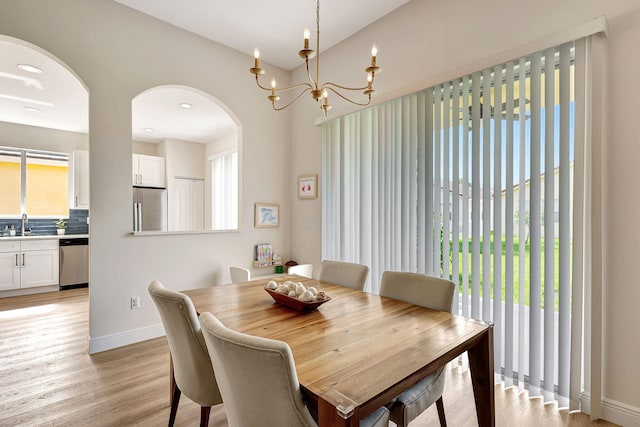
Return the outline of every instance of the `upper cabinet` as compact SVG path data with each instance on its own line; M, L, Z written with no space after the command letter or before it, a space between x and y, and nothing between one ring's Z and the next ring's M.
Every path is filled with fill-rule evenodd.
M138 154L133 154L132 169L132 183L136 186L157 187L166 188L165 177L165 159L162 157L153 156Z
M88 151L80 150L74 150L71 157L71 167L73 177L70 181L71 188L69 192L70 196L70 208L75 209L89 209L89 155Z

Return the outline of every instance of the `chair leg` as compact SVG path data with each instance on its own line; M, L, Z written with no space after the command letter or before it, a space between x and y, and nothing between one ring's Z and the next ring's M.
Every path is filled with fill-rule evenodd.
M174 383L173 396L171 404L171 409L168 427L173 427L178 407L179 402L181 395L181 391L176 383Z
M200 427L207 427L209 423L209 419L211 407L206 407L202 406L201 409L201 414Z
M442 396L440 396L440 397L436 402L437 409L440 423L441 427L446 427L446 421L444 409Z

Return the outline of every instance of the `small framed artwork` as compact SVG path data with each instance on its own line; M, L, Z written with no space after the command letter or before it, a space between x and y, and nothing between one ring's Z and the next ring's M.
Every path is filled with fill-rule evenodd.
M279 227L279 204L261 203L255 203L255 208L254 227Z
M303 175L299 176L298 181L298 197L301 199L317 199L317 182L318 178L317 174L310 174L308 175Z

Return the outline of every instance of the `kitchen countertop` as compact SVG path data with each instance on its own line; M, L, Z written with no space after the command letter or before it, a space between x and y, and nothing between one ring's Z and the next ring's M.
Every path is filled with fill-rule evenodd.
M86 238L89 238L89 234L71 234L59 235L41 235L19 236L4 236L0 237L0 241L23 240L35 240L56 239L58 240L63 239Z

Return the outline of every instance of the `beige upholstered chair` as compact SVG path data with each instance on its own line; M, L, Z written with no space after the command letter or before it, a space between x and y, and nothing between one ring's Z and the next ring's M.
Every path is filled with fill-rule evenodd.
M227 418L230 427L276 426L280 427L317 426L316 422L307 408L303 400L290 347L285 342L258 337L236 332L227 328L209 312L200 314L202 329L214 368L218 374L218 380L225 403ZM387 408L381 407L361 422L360 426L388 426L389 412Z
M229 268L231 280L232 284L246 282L251 280L251 275L248 269L238 267L230 266Z
M385 271L382 276L380 294L382 296L437 310L451 312L455 286L452 281L437 277L414 273ZM446 427L446 422L442 397L445 379L444 368L440 368L403 393L388 405L391 412L390 418L395 424L405 427L415 418L435 402L437 407L441 427Z
M309 278L312 278L313 269L313 265L311 264L301 264L293 266L292 266L288 268L288 274L293 274Z
M369 269L368 266L354 263L336 261L324 260L321 265L321 268L318 280L327 282L359 290L364 290L365 285Z
M456 285L450 280L414 273L405 273L394 271L385 271L382 275L382 280L380 284L380 295L402 301L436 310L451 312L451 306L453 302L453 293ZM441 427L446 427L447 423L444 414L444 405L442 401L442 393L444 389L444 368L440 368L403 393L387 406L391 412L391 421L400 426L406 427L409 422L415 418L435 402L438 409L438 415Z
M160 314L167 337L171 353L173 365L173 374L175 381L169 423L169 427L173 426L181 394L182 392L190 399L201 406L200 426L208 426L209 417L211 406L222 403L222 399L214 373L195 308L191 300L182 293L166 289L160 282L154 281L149 285L148 290Z

